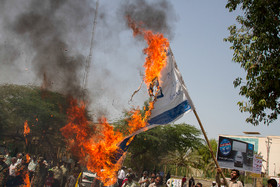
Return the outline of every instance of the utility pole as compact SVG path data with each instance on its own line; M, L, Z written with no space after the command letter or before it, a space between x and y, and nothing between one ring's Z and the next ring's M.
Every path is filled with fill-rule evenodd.
M268 137L267 138L266 144L267 148L267 161L266 174L269 175L269 161L270 147L271 142L272 144L272 139Z

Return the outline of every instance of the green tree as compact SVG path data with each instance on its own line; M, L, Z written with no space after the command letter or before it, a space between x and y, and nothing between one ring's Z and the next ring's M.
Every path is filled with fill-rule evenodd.
M240 7L244 14L236 19L239 24L239 28L235 25L229 26L230 36L224 39L232 44L231 48L234 52L233 57L233 61L240 64L240 65L247 73L245 82L240 76L234 82L235 87L240 87L240 95L245 96L248 100L245 102L238 102L241 112L249 112L250 116L245 120L248 122L257 125L261 122L268 125L275 120L280 112L280 105L279 101L280 89L280 7L280 1L274 0L261 0L257 1L251 0L228 0L226 7L230 12L235 10Z
M197 151L197 154L200 155L201 159L200 160L200 166L199 164L200 169L202 169L206 177L213 177L215 173L216 167L215 163L212 157L211 153L207 144L203 144L202 147L201 145ZM210 139L210 144L212 148L214 155L217 151L217 143L215 139Z
M184 157L190 149L198 148L201 144L201 138L199 138L201 132L193 126L185 124L179 124L177 125L171 125L159 126L152 129L146 132L137 135L132 142L128 151L129 155L128 159L126 160L126 164L134 167L135 171L151 170L157 169L161 168L162 164L172 164L180 166L186 166L187 164ZM181 155L175 158L173 154Z
M39 154L51 158L55 158L58 149L65 147L65 145L59 129L65 125L67 120L66 111L68 104L66 97L58 93L43 90L37 87L30 86L8 85L2 85L0 88L0 140L4 141L7 147L14 152L21 151L28 152L32 154ZM27 121L31 130L29 134L25 137L23 133L24 129L24 122Z

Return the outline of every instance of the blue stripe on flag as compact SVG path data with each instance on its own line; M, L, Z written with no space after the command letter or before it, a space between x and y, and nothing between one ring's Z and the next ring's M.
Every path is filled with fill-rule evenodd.
M189 104L187 100L184 101L175 107L169 110L162 113L157 116L154 117L148 121L149 125L158 124L167 124L171 122L181 115L187 111L191 109L191 105Z
M113 162L114 164L117 163L118 160L123 156L124 152L126 152L129 147L129 146L131 142L129 144L128 142L131 138L135 138L132 136L125 138L120 144L118 147L119 147L116 151L111 157L112 164Z
M189 104L187 100L184 101L175 107L153 118L148 121L148 125L147 127L154 124L162 125L163 124L167 124L173 121L178 117L187 111L191 109L191 105ZM112 159L112 163L115 163L120 159L124 152L126 152L131 142L129 144L128 141L134 136L131 136L126 138L120 143L119 148L113 155ZM145 131L144 128L143 131Z

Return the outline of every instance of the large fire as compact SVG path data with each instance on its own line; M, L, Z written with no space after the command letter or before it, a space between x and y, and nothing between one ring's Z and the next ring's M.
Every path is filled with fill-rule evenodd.
M144 109L144 114L141 113L139 107L130 111L130 118L127 119L128 127L127 131L125 132L114 131L113 127L112 127L103 116L99 121L99 124L93 124L87 120L86 113L86 108L85 104L74 99L71 100L71 106L68 110L68 124L61 129L63 135L68 141L68 146L72 153L80 159L80 163L84 164L89 170L96 173L99 179L103 182L105 186L116 183L117 177L117 172L120 168L125 157L125 153L121 152L121 153L122 157L116 160L115 155L121 151L118 146L126 136L128 134L132 134L138 130L147 127L147 122L151 114L155 100L151 100L148 107ZM129 18L128 19L129 26L134 30L134 36L141 35L146 41L149 46L142 51L147 55L144 66L145 70L145 75L144 80L148 88L154 84L155 79L159 79L161 70L166 66L166 55L169 45L169 41L160 34L153 34L153 32L140 28ZM129 140L128 144L133 140L133 136Z

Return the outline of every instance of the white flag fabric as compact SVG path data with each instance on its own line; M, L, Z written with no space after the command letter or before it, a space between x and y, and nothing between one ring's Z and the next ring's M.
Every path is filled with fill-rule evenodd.
M187 112L191 111L194 107L192 102L188 94L187 89L185 85L181 75L177 67L177 65L173 55L171 49L169 49L167 57L167 62L166 67L162 70L160 79L159 83L161 90L160 94L158 96L151 114L148 126L161 125L171 123L175 121L181 117Z

